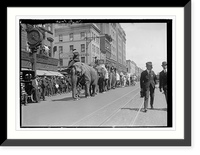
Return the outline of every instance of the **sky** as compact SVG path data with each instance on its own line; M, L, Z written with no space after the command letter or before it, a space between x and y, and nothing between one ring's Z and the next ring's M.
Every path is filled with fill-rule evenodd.
M126 34L126 59L134 61L137 65L139 67L143 69L144 71L146 68L146 62L147 62L151 61L153 65L153 70L156 74L162 70L162 66L161 65L163 61L167 61L167 57L166 30L166 23L120 23L121 26L124 30Z

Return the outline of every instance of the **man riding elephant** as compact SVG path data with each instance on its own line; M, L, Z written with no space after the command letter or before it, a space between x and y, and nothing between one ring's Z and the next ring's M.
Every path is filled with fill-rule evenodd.
M80 62L79 55L79 54L76 50L76 49L71 50L73 51L73 58L71 58L68 64L68 68L69 68L76 62Z
M84 63L79 62L75 62L71 67L72 86L72 96L74 99L78 99L77 92L77 88L78 84L82 83L84 85L85 89L85 97L93 96L96 95L96 91L98 82L98 75L96 70L92 67Z

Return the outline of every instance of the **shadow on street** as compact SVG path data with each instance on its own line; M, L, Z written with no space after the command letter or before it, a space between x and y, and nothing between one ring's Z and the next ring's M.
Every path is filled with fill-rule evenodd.
M167 111L167 108L156 108L150 109L152 108L146 108L149 110L163 111ZM139 109L140 108L121 108L121 110L130 110L139 111ZM140 109L141 112L143 110L141 109Z
M71 96L69 97L64 98L60 99L56 99L50 101L74 101L74 100ZM85 98L85 96L81 96L79 97L80 99ZM76 100L75 99L75 101L76 101Z

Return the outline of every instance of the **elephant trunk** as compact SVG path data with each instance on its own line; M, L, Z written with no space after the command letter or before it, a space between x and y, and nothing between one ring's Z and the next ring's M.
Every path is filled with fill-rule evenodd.
M71 77L72 91L72 97L75 99L77 99L77 79L76 72L75 68L72 68Z

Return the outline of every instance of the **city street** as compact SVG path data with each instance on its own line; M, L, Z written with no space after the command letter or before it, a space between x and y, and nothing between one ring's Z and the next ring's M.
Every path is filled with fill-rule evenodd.
M22 105L21 114L21 123L22 127L138 127L142 126L146 127L159 126L167 126L167 107L164 95L160 93L158 88L155 90L155 94L154 109L150 109L150 107L146 113L142 112L143 106L143 98L140 98L140 93L139 82L135 86L131 86L122 88L113 89L105 93L100 93L94 97L86 98L82 95L80 100L74 101L71 96L71 93L58 95L50 97L46 97L46 101L42 101L39 103L30 103L26 106Z

